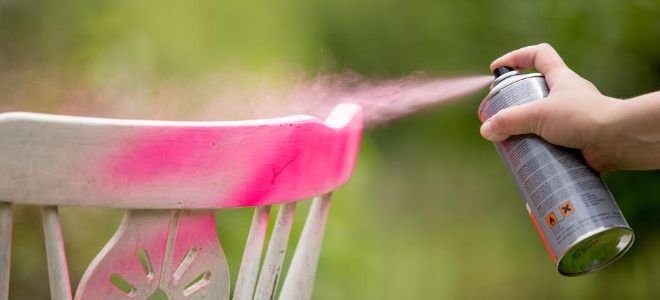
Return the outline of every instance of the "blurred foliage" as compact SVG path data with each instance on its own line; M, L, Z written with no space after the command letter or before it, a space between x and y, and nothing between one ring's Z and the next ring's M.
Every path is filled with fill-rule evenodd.
M377 78L390 78L420 71L443 76L486 73L491 60L514 48L545 41L553 44L575 71L594 82L605 94L625 98L660 88L660 4L657 0L523 1L452 0L280 1L171 1L0 0L0 99L14 88L8 81L11 74L29 69L22 84L38 84L53 69L70 80L92 85L127 77L141 85L157 85L168 80L193 81L222 69L237 68L277 77L283 66L311 74L349 69ZM352 181L336 193L315 287L315 299L659 299L657 280L660 276L660 203L660 172L615 172L604 176L637 235L632 251L613 266L594 274L577 278L559 277L536 234L512 182L491 145L480 138L475 110L486 91L459 102L440 106L377 128L366 134L358 166ZM12 275L11 299L49 299L46 266L37 207L19 207L16 213ZM61 209L73 284L77 283L87 265L113 233L121 217L121 211L83 208ZM235 279L251 215L250 210L219 211L219 233ZM64 95L44 93L42 102L26 98L26 107L55 107ZM298 231L304 214L295 221Z

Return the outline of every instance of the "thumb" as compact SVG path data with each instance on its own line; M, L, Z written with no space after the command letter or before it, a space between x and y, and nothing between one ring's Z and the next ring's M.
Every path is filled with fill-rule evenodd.
M543 112L544 106L544 101L539 101L503 109L485 121L480 130L482 136L487 139L496 142L502 141L513 135L532 133L540 136L544 121L544 116Z

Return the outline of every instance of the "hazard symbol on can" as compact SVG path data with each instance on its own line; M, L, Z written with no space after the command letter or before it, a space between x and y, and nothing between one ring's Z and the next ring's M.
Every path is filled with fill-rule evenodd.
M551 228L552 228L557 224L558 220L555 215L554 212L552 212L546 216L545 219L546 222L550 229Z
M565 217L571 214L574 210L574 209L571 202L570 201L566 201L566 202L559 206L561 214Z

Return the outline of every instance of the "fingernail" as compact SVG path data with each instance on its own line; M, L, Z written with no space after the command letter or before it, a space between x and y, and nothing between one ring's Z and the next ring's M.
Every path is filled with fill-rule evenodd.
M493 134L492 129L491 122L487 120L487 121L483 123L480 129L480 132L482 136L486 139L490 140Z
M481 126L480 131L481 135L486 139L495 142L500 142L508 138L509 136L510 135L505 135L499 134L493 131L492 127L492 123L488 120Z

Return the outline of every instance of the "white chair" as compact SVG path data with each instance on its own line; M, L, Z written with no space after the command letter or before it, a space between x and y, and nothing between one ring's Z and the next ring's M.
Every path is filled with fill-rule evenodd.
M51 294L52 299L191 299L229 299L230 281L227 262L215 229L214 208L256 207L232 299L273 299L277 290L297 201L315 196L279 295L279 299L310 299L332 191L349 179L356 160L362 129L361 109L354 104L341 104L335 108L325 122L309 116L294 116L276 119L224 122L178 122L90 118L13 112L0 114L0 198L5 202L0 202L0 299L8 299L13 205L39 205L43 207L43 221ZM125 215L116 233L90 264L73 297L71 289L57 206L90 206L127 209ZM271 205L281 204L263 262L261 261Z

